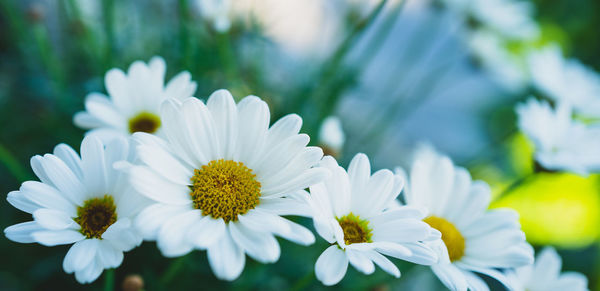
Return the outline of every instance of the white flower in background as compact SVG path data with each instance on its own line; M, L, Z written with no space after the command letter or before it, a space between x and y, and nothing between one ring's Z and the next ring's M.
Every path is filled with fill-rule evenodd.
M440 234L421 220L425 217L419 210L404 206L390 208L403 187L402 179L388 170L380 170L371 175L370 163L366 155L358 154L352 159L347 172L330 156L326 156L321 162L321 166L330 170L333 174L325 181L310 187L314 224L318 234L331 244L319 257L315 266L316 277L325 285L337 284L345 275L349 263L362 273L369 274L374 272L376 264L388 273L396 277L400 277L400 271L385 255L421 264L432 264L437 262L437 255L421 241L439 239Z
M404 197L407 205L426 210L425 222L442 233L441 240L427 243L437 251L440 259L438 264L431 266L432 270L447 288L454 290L488 290L487 284L474 273L486 274L506 285L510 285L505 275L498 269L509 269L531 264L533 260L533 249L525 240L525 235L520 229L517 212L507 209L487 210L491 195L489 186L481 181L472 181L470 175L466 169L454 166L450 159L437 153L432 148L424 147L417 152L410 174L410 182L405 186ZM405 175L402 170L398 169L401 174Z
M539 37L540 30L536 21L532 16L534 8L533 4L527 1L519 0L474 0L470 2L469 9L472 15L486 27L498 33L507 38L516 39L532 40Z
M231 25L230 15L231 9L231 0L197 0L196 4L201 15L211 21L215 30L222 33L226 32L230 29Z
M518 117L518 128L533 142L535 149L535 158L542 167L549 170L562 170L584 175L594 171L600 171L600 125L587 125L582 122L573 119L571 107L562 101L554 109L545 101L538 101L531 97L526 103L517 105L516 109Z
M592 69L584 65L576 59L565 59L559 46L555 44L534 52L529 55L529 68L533 82L536 88L549 97L558 102L566 102L572 105L576 112L589 117L600 118L600 75Z
M512 92L516 92L521 90L526 86L529 81L528 71L525 61L518 55L514 54L507 50L506 42L497 34L487 29L479 29L468 33L468 45L481 63L481 64L502 87Z
M519 268L509 276L513 282L513 286L516 291L561 291L565 290L574 291L583 291L588 290L588 283L587 279L583 274L575 272L567 272L561 273L562 259L553 247L545 247L536 257L535 264Z
M18 191L9 192L7 201L17 208L33 215L34 220L14 225L5 229L6 237L16 242L25 243L39 243L46 246L73 244L64 259L63 266L66 273L74 273L78 283L88 283L97 279L104 269L119 267L123 259L123 252L131 250L142 242L142 237L134 230L132 219L144 204L144 198L131 191L125 176L113 168L114 162L127 159L130 154L128 142L125 138L114 139L105 146L96 137L85 137L81 146L81 157L71 148L63 143L55 147L54 153L41 156L34 156L31 160L32 169L42 182L30 181L24 182Z
M160 116L163 122L166 140L144 133L135 133L134 137L139 143L137 151L141 165L130 167L131 183L135 189L155 202L142 211L135 221L136 226L147 239L157 239L157 244L163 255L170 257L181 256L195 249L207 249L210 266L218 278L232 280L240 276L245 264L245 253L263 264L277 261L280 255L280 249L274 234L303 245L313 244L315 238L311 232L302 226L284 218L279 215L301 215L310 216L310 209L306 201L308 194L304 189L324 179L328 173L327 169L313 167L322 157L322 150L317 147L307 147L309 140L308 134L298 134L303 120L297 115L287 115L270 127L270 115L268 105L256 96L248 96L236 104L228 90L220 90L213 93L205 104L197 98L188 98L182 102L168 101L163 104Z
M168 98L182 99L192 96L196 89L196 83L192 81L189 72L181 72L164 85L166 66L164 60L160 57L153 57L148 64L138 61L131 64L127 73L117 69L110 69L105 76L105 85L109 96L95 92L87 95L85 101L86 111L78 112L74 117L74 123L81 128L92 129L87 133L96 135L104 141L108 141L115 136L126 136L137 131L160 134L162 125L158 113L161 103Z
M345 140L345 136L340 119L334 116L330 116L325 118L321 125L319 132L319 143L326 153L331 152L332 156L336 156L340 154L342 150Z

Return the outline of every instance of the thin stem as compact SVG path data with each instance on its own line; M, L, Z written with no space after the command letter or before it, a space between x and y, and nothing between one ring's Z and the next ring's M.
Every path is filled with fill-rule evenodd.
M161 285L166 286L172 281L177 274L185 265L187 260L187 256L183 256L178 258L173 261L172 262L167 269L162 275L159 280L161 284Z
M497 200L503 197L512 192L519 187L527 183L531 178L535 177L536 172L532 172L514 181L508 186L499 194L497 195L495 199Z
M225 73L229 83L236 82L239 75L238 74L235 60L235 56L232 45L229 32L218 32L217 37L218 53L222 64L225 70Z
M106 38L106 42L105 61L104 63L107 68L110 68L113 60L113 55L115 47L114 46L114 0L105 0L101 1L102 5L103 21L103 25Z
M306 289L314 280L316 278L314 270L311 270L311 271L294 283L290 289L292 291L297 291Z
M105 271L104 282L104 291L113 291L114 289L114 285L115 277L114 279L115 274L114 273L114 269L109 269Z
M0 161L18 181L23 181L32 180L31 175L22 167L20 163L12 154L12 153L1 144L0 145Z

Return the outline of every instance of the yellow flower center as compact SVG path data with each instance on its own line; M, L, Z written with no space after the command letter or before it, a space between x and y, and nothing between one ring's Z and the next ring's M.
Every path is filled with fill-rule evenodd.
M161 125L161 121L159 117L155 114L147 112L142 112L137 115L129 120L129 129L130 133L141 132L152 133L156 132Z
M194 207L201 210L203 215L215 218L221 218L226 222L238 220L238 215L246 213L258 205L261 191L261 184L256 179L256 175L247 167L243 163L234 161L221 159L212 161L198 169L194 169L194 174L191 179L192 183L190 194L193 200Z
M337 218L338 222L342 229L344 234L344 240L346 245L354 243L359 243L372 242L372 230L368 226L369 221L361 219L352 213L349 214L340 218Z
M434 216L430 216L422 220L434 228L441 232L443 241L447 248L450 260L452 262L459 260L464 254L465 250L465 239L459 231L453 224L446 220L442 218Z
M106 231L108 227L117 221L116 205L115 205L113 197L109 195L104 195L103 197L93 198L85 201L84 205L77 208L77 215L79 216L74 219L81 227L80 232L88 238L101 238L102 234Z

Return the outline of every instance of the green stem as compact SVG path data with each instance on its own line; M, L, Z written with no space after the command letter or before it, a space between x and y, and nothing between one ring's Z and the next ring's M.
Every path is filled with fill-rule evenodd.
M114 49L115 49L114 44L114 0L101 0L102 5L103 21L103 25L106 38L106 42L105 61L106 70L112 66Z
M512 192L519 187L527 183L532 178L535 176L536 172L532 172L514 181L508 186L499 194L496 196L495 200L497 200L503 197Z
M231 44L231 41L229 32L223 32L225 33L218 32L217 35L218 54L221 62L226 74L227 82L231 84L233 82L237 81L238 75L233 48Z
M13 156L9 150L5 148L1 143L0 146L0 161L8 170L18 181L23 181L32 180L31 175L22 167L20 162Z
M191 66L190 57L191 59L190 37L191 37L188 26L189 20L189 15L188 0L178 0L179 16L179 35L182 54L182 62L184 68L188 68Z
M109 269L105 271L104 282L104 291L113 291L114 289L114 284L115 278L114 269Z
M171 263L167 269L162 275L159 280L161 285L166 286L172 281L177 274L185 265L187 260L187 256L183 256L178 258L171 262Z
M292 291L298 291L306 289L314 280L316 277L314 270L311 270L311 271L294 283L290 289Z

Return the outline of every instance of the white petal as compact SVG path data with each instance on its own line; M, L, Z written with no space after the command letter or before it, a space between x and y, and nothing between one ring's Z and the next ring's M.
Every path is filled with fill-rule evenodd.
M190 241L188 241L187 236L189 229L192 225L200 221L201 215L201 211L197 209L193 209L170 218L163 224L159 231L157 238L157 245L164 256L171 257L175 257L183 255L191 251L193 247Z
M68 199L77 205L81 205L85 197L86 190L83 184L64 162L54 155L46 154L41 162L45 172L48 176L48 177L60 192Z
M352 197L359 197L359 193L363 193L367 190L366 187L368 182L371 175L371 170L370 163L368 158L365 154L359 153L354 156L350 163L348 167L348 174L352 189ZM352 204L352 209L358 209L362 207L360 203L364 202L360 199L353 199Z
M359 271L363 273L368 275L373 273L375 269L373 262L364 254L360 251L350 249L346 249L346 254L350 263Z
M45 230L34 221L28 221L30 222L25 222L17 224L7 227L4 231L6 237L11 240L20 243L32 243L36 242L36 241L31 234L35 232Z
M135 219L134 223L135 227L142 235L145 239L152 240L156 239L156 236L161 226L170 218L181 212L192 208L184 208L180 206L174 206L157 203L149 206L142 210Z
M98 241L98 247L97 256L104 269L111 268L116 268L121 265L124 257L123 251L118 249L114 248L112 244L106 241Z
M113 224L102 234L102 238L107 241L111 243L114 248L123 251L128 251L141 244L142 240L141 236L133 230L132 223L128 217L119 219Z
M67 214L61 211L50 209L37 209L33 214L35 221L41 226L49 230L60 230L69 228L78 229L80 228L75 221Z
M405 242L413 242L425 240L430 234L430 226L426 223L420 220L412 219L398 219L382 223L370 225L373 230L373 240L376 241Z
M83 181L88 190L88 198L95 196L107 194L108 192L106 177L107 176L104 152L104 146L99 139L89 136L83 139L81 146L82 165L84 176Z
M312 168L305 171L300 175L278 185L274 185L271 187L262 189L262 194L266 196L282 195L288 193L307 188L312 185L320 182L324 180L330 174L329 170L322 168Z
M32 213L41 207L38 204L33 202L25 197L24 193L23 193L19 191L11 191L7 196L7 200L11 205L20 210L28 213Z
M236 146L238 134L238 117L236 105L232 95L226 90L217 90L207 99L207 106L210 111L214 121L221 146L223 151L223 156L220 158L228 159L232 159Z
M261 233L245 227L242 224L234 222L230 222L228 225L228 229L232 237L239 247L243 248L247 254L256 260L262 263L272 263L278 260L280 253L280 247L273 235L267 232Z
M400 272L398 268L388 259L379 253L375 251L368 251L364 253L370 260L371 260L381 268L388 273L392 275L397 278L401 277L400 276Z
M96 280L101 274L103 270L102 266L100 264L97 260L93 260L87 267L82 270L78 271L75 272L75 277L78 282L82 284L90 283Z
M319 257L315 265L315 272L317 279L327 286L336 285L345 275L347 270L348 264L348 259L343 251L336 246L337 245L332 245L325 250Z
M84 129L90 129L105 126L105 123L92 115L85 111L81 111L74 114L73 119L73 123L77 126Z
M74 204L70 202L59 192L54 187L35 181L27 181L22 184L20 191L25 199L34 203L40 207L59 210L69 214L72 218L76 216L76 208Z
M81 179L83 178L83 174L80 156L69 146L65 144L58 144L54 149L53 153L59 158L64 161L67 166Z
M58 245L69 244L85 239L85 236L79 232L74 230L59 230L55 231L49 230L47 231L38 231L31 234L34 239L41 244L47 246L53 246Z
M182 185L189 185L192 183L190 179L193 175L192 169L185 166L172 155L168 152L159 147L145 145L141 145L136 147L137 154L141 162L145 163L147 165L158 174L174 183Z
M121 128L125 126L126 121L122 113L112 104L108 98L101 94L95 93L91 93L86 96L85 101L85 107L87 112L94 117L103 123L115 128Z
M63 261L63 268L66 273L71 273L82 270L90 264L94 258L98 250L98 246L99 240L95 239L85 239L80 241L79 241L72 245L66 255Z
M199 221L190 226L187 236L187 239L196 247L201 249L205 249L221 239L224 234L226 230L226 226L223 219L215 219L210 216L203 216Z
M312 217L312 210L308 202L310 198L309 194L305 190L297 191L286 197L267 199L261 198L259 204L257 208L274 214L281 215L295 215L299 216Z
M271 126L267 135L267 140L264 147L270 148L281 142L286 139L294 135L298 134L302 125L302 118L295 114L290 114L283 117L277 121Z
M246 164L252 166L255 159L259 157L255 150L262 148L264 144L269 126L270 114L269 109L267 104L259 98L255 96L248 96L241 100L237 106L238 113L239 139L236 152L235 159L242 161Z
M208 248L207 252L209 263L216 277L222 280L226 280L231 281L236 279L242 273L245 263L245 255L243 249L234 242L229 232L225 232L220 241Z
M129 169L130 179L131 185L141 194L155 201L171 205L187 205L192 203L191 196L189 195L190 190L187 186L173 183L166 180L153 171L145 167L139 166L135 166Z
M444 285L451 290L462 291L467 291L468 286L466 279L462 273L458 268L451 264L445 264L441 265L432 265L432 270Z

